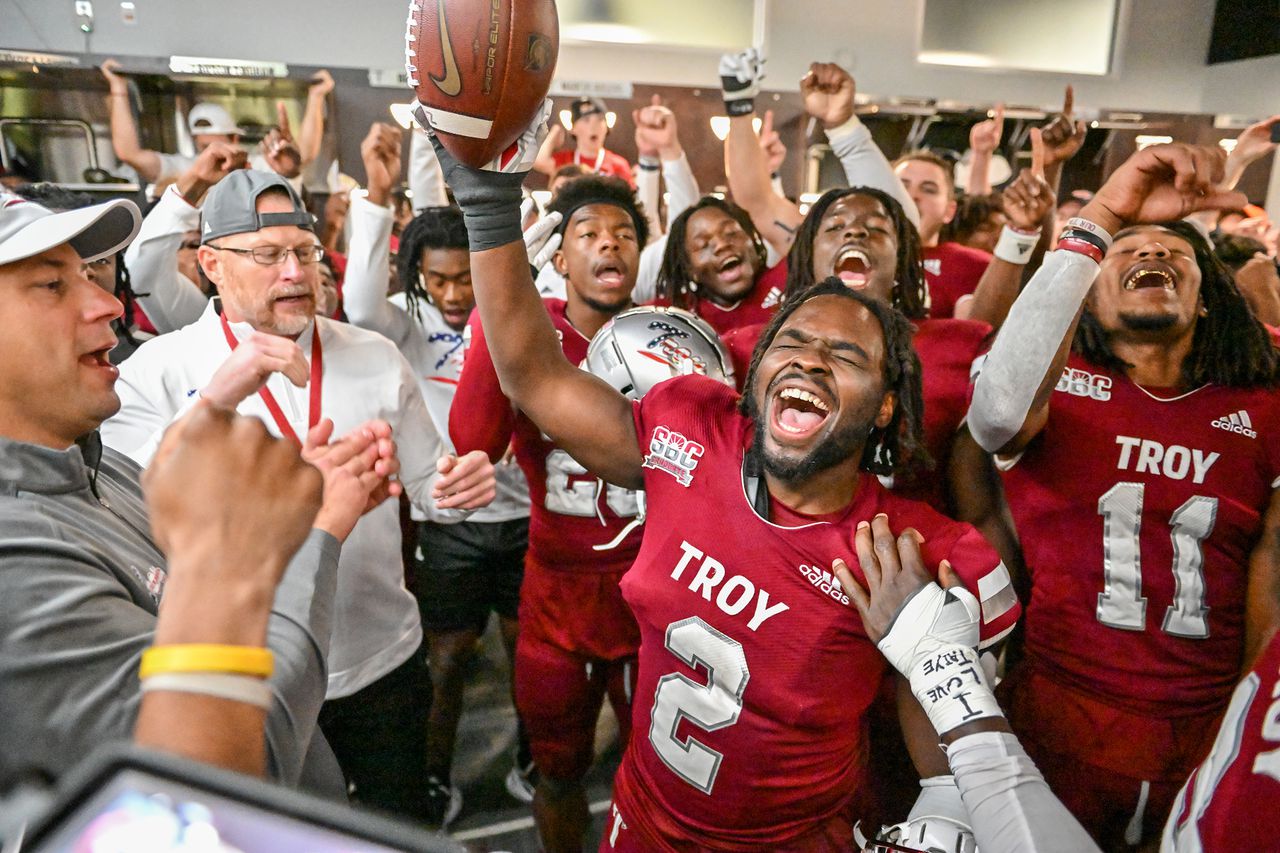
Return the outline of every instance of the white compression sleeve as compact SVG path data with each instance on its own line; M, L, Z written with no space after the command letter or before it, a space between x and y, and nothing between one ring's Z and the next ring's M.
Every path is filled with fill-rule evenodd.
M1054 795L1014 735L1000 732L986 732L960 737L947 749L948 759L967 811L979 850L983 853L1098 853L1099 849L1081 826Z
M1042 382L1099 270L1098 264L1082 254L1059 250L1047 254L1044 261L1013 305L976 382L967 420L973 438L988 452L995 452L1009 442L1022 427Z
M839 127L825 130L832 150L840 161L850 186L867 186L884 191L896 199L902 206L913 225L919 225L919 213L914 201L906 192L893 170L892 166L874 141L869 130L855 115Z

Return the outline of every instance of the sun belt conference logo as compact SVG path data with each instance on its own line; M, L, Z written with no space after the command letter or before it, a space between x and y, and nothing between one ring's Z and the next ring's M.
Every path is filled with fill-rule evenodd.
M694 470L697 466L699 458L705 453L705 447L699 443L688 439L680 433L671 430L664 426L656 426L653 431L650 443L650 452L645 458L643 467L662 471L671 475L684 487L690 486Z

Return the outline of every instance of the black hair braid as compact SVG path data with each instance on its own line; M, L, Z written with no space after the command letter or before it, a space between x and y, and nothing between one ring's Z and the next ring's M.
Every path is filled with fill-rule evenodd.
M885 209L893 223L898 250L892 306L910 319L920 319L927 316L927 286L923 267L919 234L898 201L883 191L868 187L830 189L813 204L796 233L788 258L788 274L785 292L787 297L803 292L815 284L813 249L821 222L828 210L840 199L853 195L863 195L876 199Z
M1237 287L1230 272L1215 255L1212 246L1195 226L1183 221L1160 223L1156 226L1171 231L1191 244L1201 273L1200 297L1207 315L1198 319L1190 351L1182 366L1183 380L1187 387L1196 387L1208 383L1230 387L1273 386L1280 382L1280 359L1267 330L1253 314ZM1072 348L1091 362L1118 372L1133 367L1115 354L1110 344L1110 336L1088 309L1086 304Z
M931 462L923 443L923 418L924 408L921 365L912 343L914 328L908 319L899 311L848 287L838 278L833 276L786 300L762 332L752 355L739 405L742 414L758 417L763 414L754 412L754 386L761 361L784 324L804 303L816 297L832 295L850 299L866 307L879 322L885 341L883 388L893 393L896 401L892 418L887 426L874 428L867 440L860 464L861 469L877 475L892 475L909 466L927 466Z
M675 307L692 310L698 298L691 286L694 275L685 245L689 219L697 213L708 208L714 208L723 212L737 222L747 234L757 255L756 274L762 274L767 258L767 250L748 213L737 205L713 196L706 196L680 214L669 226L667 242L657 279L656 295L660 298L669 300Z
M396 269L406 301L408 312L417 320L421 320L420 303L430 304L431 300L421 280L421 261L426 251L433 249L459 249L468 252L469 246L465 223L461 210L456 207L427 207L411 220L402 231L396 262Z

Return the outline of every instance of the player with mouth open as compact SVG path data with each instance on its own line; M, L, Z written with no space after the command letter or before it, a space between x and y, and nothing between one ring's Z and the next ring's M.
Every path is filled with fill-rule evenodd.
M904 537L918 531L929 570L957 574L982 600L984 645L1010 631L1021 610L998 557L975 530L885 491L875 479L907 461L919 445L921 406L919 367L910 344L910 326L898 311L831 280L789 300L760 337L743 396L707 377L685 376L664 382L635 404L566 360L530 275L520 227L520 186L536 154L545 111L505 157L480 170L461 165L437 143L439 158L468 223L475 294L495 368L507 395L551 440L608 483L648 492L648 518L638 558L620 584L642 633L631 739L618 774L602 850L847 850L852 844L852 811L868 784L864 714L877 692L885 665L831 572L835 560L855 567L855 538L870 542L867 523L885 513ZM906 726L915 745L936 745L938 737L919 708L906 707Z

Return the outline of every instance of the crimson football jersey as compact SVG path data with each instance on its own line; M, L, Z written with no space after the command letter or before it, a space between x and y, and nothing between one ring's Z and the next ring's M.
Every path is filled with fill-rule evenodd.
M973 293L992 259L991 254L953 242L945 242L933 247L926 247L921 250L930 299L929 316L935 318L944 319L954 317L956 305L960 298Z
M743 463L754 433L753 421L738 412L735 392L711 379L696 376L675 378L654 388L635 407L636 434L643 453L648 516L640 554L621 584L642 631L632 737L615 782L614 797L630 831L643 836L646 850L712 849L738 851L774 850L815 830L842 811L867 782L865 712L875 698L887 663L866 636L856 610L828 569L839 556L860 576L852 544L857 523L885 511L896 531L913 526L925 536L924 559L931 572L946 558L982 601L984 645L1012 629L1021 611L1004 565L976 531L884 490L873 475L862 474L853 503L834 520L803 520L792 512L776 512L772 522L757 515L745 494Z
M1280 633L1275 634L1255 667L1236 687L1209 757L1195 770L1179 795L1166 826L1161 850L1167 853L1201 853L1205 851L1273 851L1280 843L1280 811L1274 807L1280 802Z
M1026 626L1028 658L1065 684L1132 713L1167 718L1205 714L1223 706L1239 676L1242 663L1248 559L1263 529L1263 519L1280 471L1280 402L1274 389L1239 389L1207 385L1189 393L1138 387L1125 376L1072 355L1051 399L1048 423L1005 475L1006 493L1033 581Z
M556 170L572 164L581 165L591 172L601 175L615 177L625 180L634 190L635 186L634 173L625 157L602 147L596 158L587 158L580 155L574 150L560 150L552 154Z
M599 481L565 451L555 446L525 414L515 412L510 401L502 392L477 312L473 312L468 328L470 340L449 421L450 436L459 453L481 448L493 459L501 458L510 443L530 486L529 546L526 557L526 572L584 573L623 573L632 563L640 545L640 529L632 528L612 549L596 550L593 546L611 544L631 525L638 513L636 492ZM595 618L585 603L545 602L541 632L562 646L609 659L635 652L635 624L619 594L613 603L590 602ZM556 299L543 300L569 362L582 365L590 342L565 317L566 302ZM563 617L565 608L571 606L589 618L575 618L569 625ZM533 605L522 600L522 620Z
M923 420L923 443L933 462L933 468L922 468L897 476L893 488L900 495L925 502L944 514L951 512L946 480L947 465L956 433L967 412L971 369L974 361L985 348L992 327L977 321L949 319L923 319L912 321L915 328L913 343L921 363L924 407ZM722 337L734 365L736 381L742 390L753 352L764 326L759 325L734 330Z
M777 282L776 266L761 274L750 292L730 308L721 307L709 299L697 298L693 299L693 312L708 323L719 335L723 336L736 329L752 326L763 326L778 309L785 283L785 266L782 283ZM667 306L672 303L667 299L654 299L653 305Z

